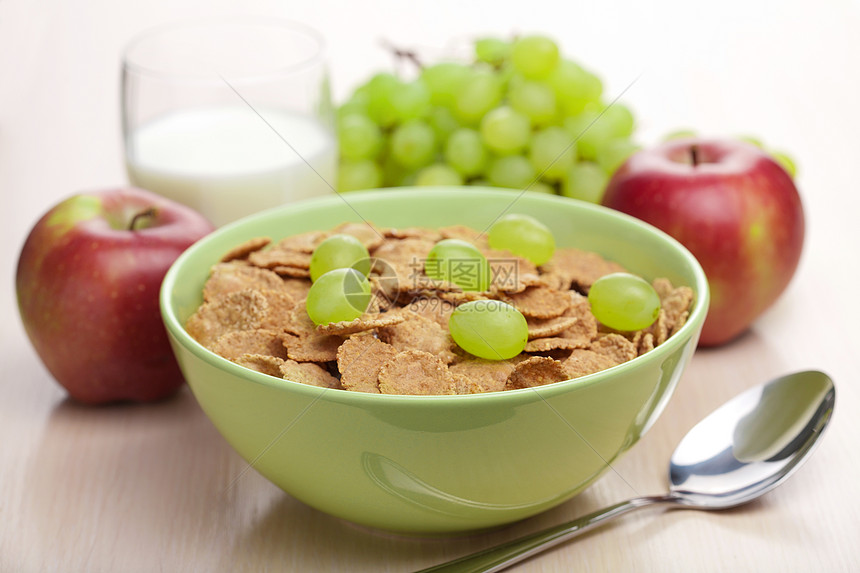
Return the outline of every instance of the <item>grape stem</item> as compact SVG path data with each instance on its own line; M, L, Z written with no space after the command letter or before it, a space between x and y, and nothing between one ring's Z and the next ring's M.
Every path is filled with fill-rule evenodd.
M691 166L696 167L699 163L699 149L697 145L691 145L689 150L690 154Z
M415 51L399 47L387 40L383 39L381 42L384 48L392 52L397 61L403 60L407 60L413 63L420 71L424 66L420 59Z

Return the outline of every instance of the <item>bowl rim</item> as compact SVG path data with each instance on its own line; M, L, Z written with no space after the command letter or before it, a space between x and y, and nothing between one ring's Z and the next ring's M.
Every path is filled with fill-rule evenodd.
M434 403L495 405L502 401L510 405L541 400L597 384L617 374L624 374L650 362L660 361L675 350L689 337L695 337L707 314L710 296L707 278L700 264L690 251L674 238L654 226L621 212L599 205L560 196L530 193L527 201L554 203L566 209L570 206L605 217L616 218L645 232L654 234L680 254L695 276L694 299L691 312L681 329L648 353L598 372L568 380L531 388L462 395L400 395L376 394L318 387L271 376L245 368L207 349L191 337L180 322L171 303L171 295L181 268L201 250L230 230L249 225L254 221L273 217L282 211L289 211L293 217L307 211L322 209L345 202L354 210L351 203L375 202L420 193L454 201L484 196L503 197L519 201L525 192L514 198L510 189L470 186L401 187L349 192L349 201L338 194L302 200L262 211L230 223L202 238L181 253L167 271L159 293L159 305L164 324L171 336L184 348L209 365L256 384L293 391L315 401L326 395L326 400L358 406L369 404L425 404Z

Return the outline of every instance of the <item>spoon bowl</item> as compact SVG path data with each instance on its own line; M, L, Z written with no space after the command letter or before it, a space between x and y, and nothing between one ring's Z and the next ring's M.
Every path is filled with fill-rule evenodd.
M815 447L822 432L829 422L835 402L835 388L830 378L821 372L807 371L783 376L767 384L754 387L738 395L713 412L689 431L676 448L670 462L670 490L677 502L699 508L722 509L747 503L777 486L796 470Z
M640 497L625 501L567 523L437 566L426 569L418 573L439 572L496 572L570 539L609 520L641 507L659 505L711 510L730 508L750 502L782 483L807 459L818 443L832 416L836 399L834 383L826 374L816 371L804 371L783 376L739 394L714 411L690 430L678 445L671 458L669 471L670 491L665 495Z

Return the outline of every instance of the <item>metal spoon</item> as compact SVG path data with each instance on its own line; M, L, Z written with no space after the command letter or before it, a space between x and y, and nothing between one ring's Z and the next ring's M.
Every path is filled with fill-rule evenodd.
M567 523L418 572L496 572L546 550L623 514L644 506L659 505L710 510L730 508L752 501L777 486L799 467L813 450L829 421L835 405L835 388L831 379L820 371L806 371L787 375L743 392L720 407L691 429L678 445L671 459L669 468L670 492L664 495L640 497L625 501Z

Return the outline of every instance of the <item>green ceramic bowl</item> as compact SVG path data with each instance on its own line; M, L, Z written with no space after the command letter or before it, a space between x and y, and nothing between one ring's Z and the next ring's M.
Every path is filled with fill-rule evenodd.
M161 310L177 359L197 400L222 435L253 468L294 497L322 511L359 524L399 532L440 534L479 530L523 519L564 502L591 484L654 423L668 401L695 348L708 306L707 282L701 267L690 253L669 236L637 220L602 207L553 196L496 189L424 188L353 193L307 201L263 212L220 229L188 249L168 271L161 292ZM508 207L509 211L533 215L551 228L559 245L593 250L647 278L666 277L695 291L694 307L684 328L650 353L600 373L538 388L478 395L438 396L391 396L322 389L270 377L233 364L202 347L186 333L182 325L201 303L201 290L210 268L227 249L255 236L281 237L316 229L328 229L344 221L367 220L386 227L464 225L483 230Z

